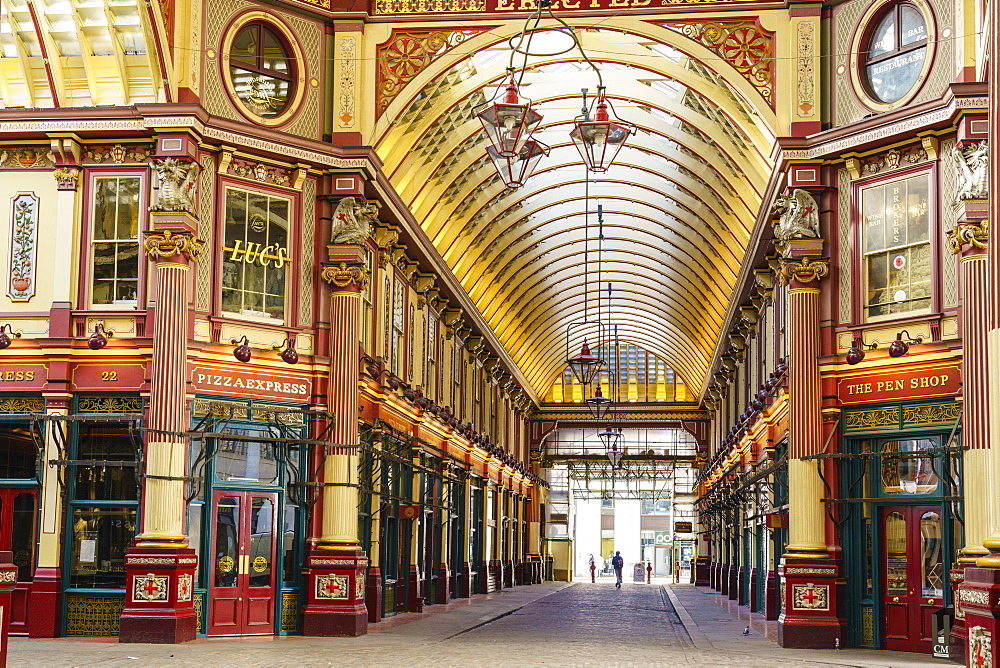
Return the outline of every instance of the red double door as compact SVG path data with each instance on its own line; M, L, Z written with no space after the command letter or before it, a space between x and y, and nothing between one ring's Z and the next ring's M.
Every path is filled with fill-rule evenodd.
M208 635L249 635L274 633L276 588L276 579L280 573L279 565L275 563L278 530L277 495L273 493L254 492L217 491L213 494L212 537L211 544L214 548L208 603L209 612Z
M28 596L35 568L36 529L38 513L38 490L33 488L0 488L0 551L11 551L13 562L17 567L17 584L12 596L10 615L10 633L26 633L28 617Z
M940 508L932 506L900 506L883 508L881 512L882 528L882 554L884 643L885 649L915 652L932 653L932 613L942 607L946 577L943 555L943 526Z

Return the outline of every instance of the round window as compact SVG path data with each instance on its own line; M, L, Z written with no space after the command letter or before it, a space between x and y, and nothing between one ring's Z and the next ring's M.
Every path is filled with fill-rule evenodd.
M866 45L864 67L865 79L869 93L878 101L889 104L896 102L912 90L920 78L928 55L928 25L924 15L914 4L903 2L892 6L877 20Z
M234 93L249 114L264 119L273 119L281 115L289 105L294 95L295 76L292 56L283 35L264 22L253 22L242 27L233 38L228 54L230 80Z

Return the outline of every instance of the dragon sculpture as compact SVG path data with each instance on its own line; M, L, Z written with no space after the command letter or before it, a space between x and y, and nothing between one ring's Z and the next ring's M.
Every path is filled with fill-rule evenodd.
M818 205L812 196L803 189L794 189L790 195L781 194L775 199L772 212L780 216L775 226L775 236L781 241L785 241L795 238L816 238L820 237L819 226Z
M956 197L957 201L984 199L988 196L988 145L986 140L970 145L963 150L956 150L952 153L959 172L960 179Z
M152 166L158 175L160 184L157 204L154 210L163 211L195 211L195 197L197 190L197 179L200 169L199 165L195 162L182 161L174 158L153 161Z
M332 244L364 244L371 232L372 224L377 221L378 203L359 200L353 197L344 197L338 204L333 216Z

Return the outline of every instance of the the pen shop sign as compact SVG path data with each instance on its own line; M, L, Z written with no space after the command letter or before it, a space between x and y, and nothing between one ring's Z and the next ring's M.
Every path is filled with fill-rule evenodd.
M961 381L960 366L955 364L897 371L838 378L838 396L842 404L861 404L905 400L955 396L961 392Z
M275 373L260 373L238 370L196 366L191 370L191 382L193 391L203 394L218 394L265 399L280 399L300 403L308 402L312 390L310 377L292 376Z

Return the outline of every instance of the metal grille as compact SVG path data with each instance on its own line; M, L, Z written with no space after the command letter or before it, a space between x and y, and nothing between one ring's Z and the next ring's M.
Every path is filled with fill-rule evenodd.
M117 596L67 596L67 613L66 636L117 637L119 633L119 624L125 602L124 594Z
M281 612L282 616L281 623L281 631L287 633L298 633L298 605L299 597L297 592L282 592L282 603Z

